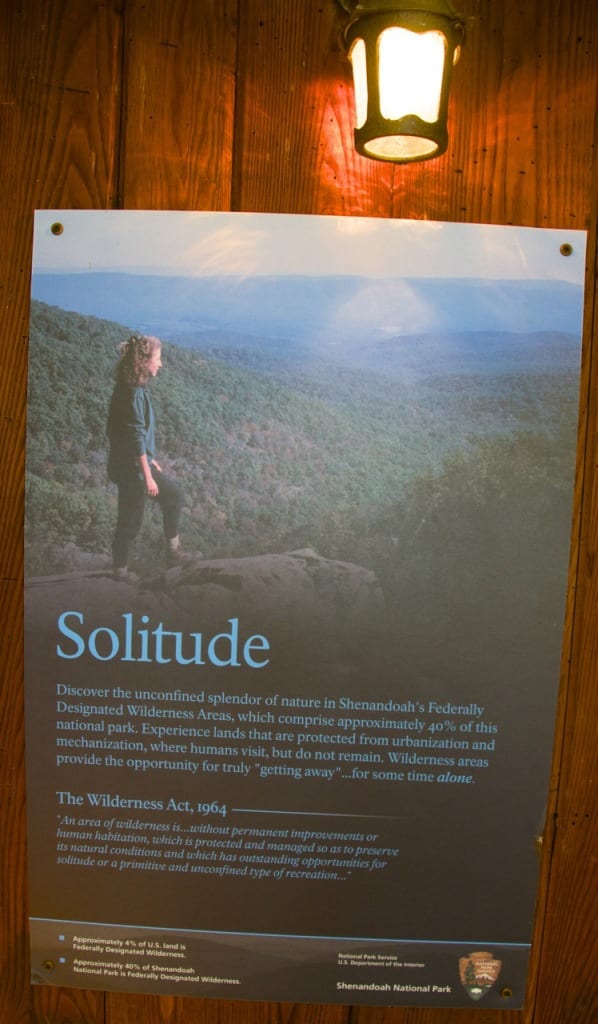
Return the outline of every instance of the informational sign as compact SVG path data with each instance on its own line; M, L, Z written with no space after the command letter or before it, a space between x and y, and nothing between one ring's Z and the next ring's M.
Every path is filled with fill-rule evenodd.
M585 235L579 232L367 219L211 213L42 211L36 215L32 296L27 448L26 691L32 971L36 983L136 992L263 1000L409 1006L515 1008L523 1002L538 877L536 841L543 828L563 633L575 460Z

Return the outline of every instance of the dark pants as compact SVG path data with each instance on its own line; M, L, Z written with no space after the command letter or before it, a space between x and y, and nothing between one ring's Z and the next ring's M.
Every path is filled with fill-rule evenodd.
M113 563L115 568L126 567L128 558L129 546L138 534L141 528L147 494L144 480L133 477L118 483L118 507L117 522L113 539ZM162 512L164 536L167 542L178 535L180 514L184 501L184 492L179 484L152 466L152 474L159 488L159 492L156 498L151 499L159 504Z

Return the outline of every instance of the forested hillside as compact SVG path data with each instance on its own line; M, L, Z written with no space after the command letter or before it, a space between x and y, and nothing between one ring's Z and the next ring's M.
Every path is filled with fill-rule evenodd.
M296 345L269 354L238 342L211 344L207 333L202 351L165 344L162 372L150 385L159 429L160 463L184 483L188 499L181 530L186 547L207 557L257 554L311 546L323 556L348 560L374 568L394 598L440 571L449 579L457 566L494 564L513 535L520 539L522 565L532 573L543 548L552 551L548 572L562 571L562 533L567 531L576 414L574 374L557 373L436 376L433 369L405 379L304 355ZM118 342L131 333L122 326L33 302L31 322L27 481L27 565L30 576L108 564L115 509L115 488L107 482L105 424ZM145 573L162 565L159 513L148 508L136 568Z

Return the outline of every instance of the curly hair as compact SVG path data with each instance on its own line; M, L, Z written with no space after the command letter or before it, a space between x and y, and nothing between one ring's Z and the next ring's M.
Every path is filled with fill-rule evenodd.
M119 345L120 358L115 371L116 379L134 386L143 385L148 378L148 364L155 351L161 348L161 343L159 339L153 336L133 335Z

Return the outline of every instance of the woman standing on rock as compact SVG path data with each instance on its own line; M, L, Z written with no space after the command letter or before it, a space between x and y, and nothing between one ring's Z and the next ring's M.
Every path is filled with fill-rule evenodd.
M177 482L165 475L155 459L155 421L150 397L146 386L150 379L156 376L161 367L161 342L155 337L133 334L120 348L120 359L116 369L116 381L109 408L107 430L110 446L108 465L108 476L118 487L118 513L112 548L115 577L126 577L129 548L141 529L146 497L156 501L160 506L163 518L166 564L170 567L183 561L179 540L179 520L184 498L183 490Z

